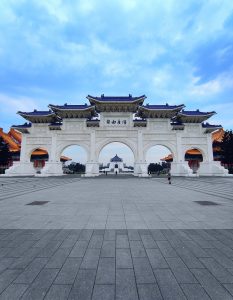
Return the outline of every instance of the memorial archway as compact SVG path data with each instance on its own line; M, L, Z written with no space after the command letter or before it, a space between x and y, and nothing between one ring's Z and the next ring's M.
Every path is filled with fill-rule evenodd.
M196 148L189 148L185 153L185 161L187 161L190 169L191 169L194 174L196 174L197 173L199 168L200 168L200 165L203 161L203 157L204 157L203 153L200 149Z
M168 163L172 155L171 171L172 176L187 176L192 175L192 171L185 160L185 152L191 148L197 148L201 151L203 160L198 171L201 176L226 176L227 172L220 163L213 160L212 145L212 133L222 127L218 125L212 125L204 122L216 113L214 111L204 112L184 109L184 104L173 105L165 104L144 104L145 95L135 97L130 94L126 96L107 96L103 94L99 96L87 96L89 103L81 104L67 104L59 105L49 104L49 110L22 112L17 112L30 123L13 126L22 133L22 139L20 161L13 164L6 173L11 176L18 176L33 175L35 170L30 162L29 150L42 146L48 150L49 158L41 173L44 176L62 176L62 165L59 158L63 153L63 149L73 144L78 144L86 149L87 159L85 176L90 177L98 176L102 149L110 143L119 142L124 144L132 150L134 158L134 175L140 177L148 177L147 164L162 162L163 158ZM123 160L127 159L115 148L108 159L116 158L114 169L119 169L120 162L130 166L132 162ZM148 150L157 145L166 146L171 152ZM147 151L154 152L154 159L149 159ZM108 163L106 160L101 163Z
M102 147L99 153L99 157L98 159L99 163L99 167L100 173L105 174L132 174L134 171L134 163L135 159L133 151L129 146L124 143L120 142L109 142Z
M47 150L45 148L39 147L40 148L33 149L30 154L30 162L33 163L33 168L34 168L36 173L40 173L41 171L44 167L46 163L49 159L49 154Z
M158 145L151 146L146 152L145 157L147 165L147 169L149 174L161 174L166 173L170 170L174 155L173 154L171 150L167 147L163 145L158 144Z
M62 167L64 175L65 174L84 174L85 172L85 166L87 162L88 158L87 152L85 148L79 145L73 144L75 145L70 145L65 147L61 152L60 158L60 162L62 162Z

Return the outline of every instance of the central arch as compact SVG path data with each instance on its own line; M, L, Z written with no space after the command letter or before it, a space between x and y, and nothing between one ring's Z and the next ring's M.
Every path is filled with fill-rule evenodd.
M109 141L104 143L101 148L98 152L98 157L99 167L100 173L105 173L107 176L107 173L111 173L117 175L118 173L125 174L133 173L134 169L135 154L134 153L131 147L127 144L123 142L115 141Z
M107 146L108 144L115 143L119 143L123 144L129 148L130 148L133 153L134 157L135 160L137 156L137 148L136 141L135 143L132 139L128 140L130 139L114 138L116 139L109 138L111 139L106 139L100 142L96 145L96 155L99 160L100 151L101 152L103 148Z

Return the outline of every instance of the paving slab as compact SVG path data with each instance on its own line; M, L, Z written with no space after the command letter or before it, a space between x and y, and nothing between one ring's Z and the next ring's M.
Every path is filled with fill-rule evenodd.
M233 178L173 178L168 190L167 180L160 178L141 179L130 177L124 178L63 178L26 178L18 180L4 178L4 189L0 193L0 300L29 299L37 300L41 299L122 300L168 300L206 300L233 299ZM205 206L198 204L195 200L217 202L217 206ZM50 201L42 206L31 206L25 205L34 201ZM7 185L11 180L11 188Z

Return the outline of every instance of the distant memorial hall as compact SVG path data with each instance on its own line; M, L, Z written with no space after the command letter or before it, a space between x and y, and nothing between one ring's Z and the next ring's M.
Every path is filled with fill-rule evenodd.
M108 172L116 174L121 173L128 173L133 172L133 167L127 166L126 165L123 161L122 157L121 159L117 154L112 158L111 158L109 163L108 163L106 167L102 168L102 170L100 171L107 173L105 172L109 173Z
M22 133L20 161L16 161L6 172L6 176L19 176L36 175L36 170L30 158L33 152L38 149L45 149L48 154L48 159L41 171L39 176L58 176L63 174L61 155L66 148L72 145L77 145L82 147L86 150L87 156L86 170L85 177L99 176L99 156L102 149L107 145L113 142L119 142L124 144L132 150L134 157L133 175L141 177L148 177L148 163L146 159L146 153L152 147L159 145L167 147L172 154L171 171L172 176L193 176L193 172L185 158L186 152L195 149L201 153L202 159L197 171L197 175L208 176L224 176L229 173L219 162L213 160L212 133L220 128L220 125L212 125L203 122L216 113L184 110L185 105L155 105L143 104L147 96L134 97L130 95L125 97L107 96L95 97L87 95L90 104L78 105L49 105L49 111L17 112L30 123L11 126ZM122 163L118 157L114 157L119 161L113 163L116 170Z

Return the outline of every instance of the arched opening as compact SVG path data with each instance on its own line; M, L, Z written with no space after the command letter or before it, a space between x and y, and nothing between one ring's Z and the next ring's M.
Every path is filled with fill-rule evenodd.
M33 164L33 166L37 174L40 174L42 169L44 168L46 161L48 161L49 157L48 151L46 149L42 148L36 148L36 149L32 151L30 158L30 162L34 163Z
M119 142L111 142L102 148L99 155L99 169L100 173L105 174L129 174L134 172L134 156L133 152L128 146L123 143Z
M196 148L190 148L192 149L188 149L185 153L185 161L187 161L189 166L192 170L194 174L197 173L198 170L200 166L200 164L203 160L203 156L200 150Z
M68 146L64 149L63 150L60 157L60 160L62 163L63 174L84 174L85 172L85 168L87 160L87 154L86 150L82 147L78 145L72 145Z
M167 174L169 171L171 167L171 163L173 160L173 155L171 151L166 147L162 145L155 145L148 149L147 153L146 154L146 160L148 167L148 174L153 175L159 175Z

